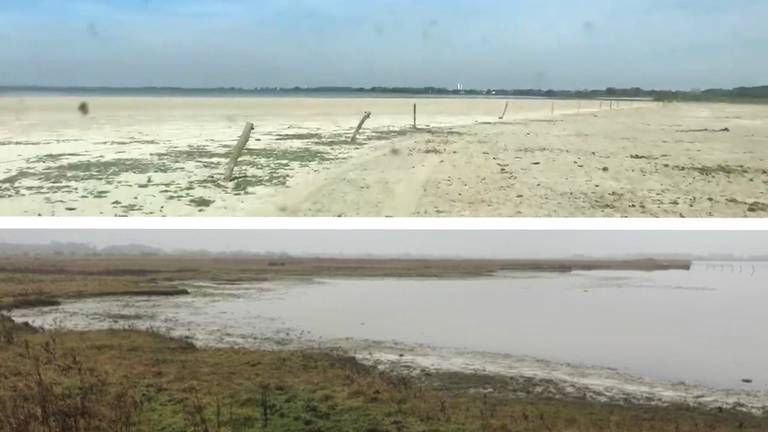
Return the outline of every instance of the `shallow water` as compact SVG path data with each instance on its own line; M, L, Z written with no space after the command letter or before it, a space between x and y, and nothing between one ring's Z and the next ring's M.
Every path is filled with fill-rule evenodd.
M39 325L72 328L103 328L130 325L149 326L210 345L303 347L336 345L345 347L371 359L410 358L415 366L441 365L447 368L496 371L507 367L507 372L540 368L554 375L580 375L582 383L612 377L611 387L622 381L629 387L638 385L637 376L645 386L655 382L732 392L757 392L764 395L768 387L768 314L768 263L696 263L690 271L639 272L619 271L576 272L568 274L505 273L491 278L452 280L416 279L387 279L291 281L229 285L189 282L192 296L172 299L97 299L75 302L56 307L15 312L14 317ZM582 372L596 366L592 378Z

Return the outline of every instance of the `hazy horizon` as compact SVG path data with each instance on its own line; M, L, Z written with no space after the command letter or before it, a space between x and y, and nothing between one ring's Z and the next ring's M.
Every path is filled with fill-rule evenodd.
M768 18L768 3L738 0L725 3L715 0L618 2L607 0L587 0L577 3L552 0L447 0L356 2L349 0L302 0L297 2L229 0L127 0L101 1L11 0L0 3L0 85L215 88L220 87L432 86L454 88L459 82L466 88L602 89L608 87L641 87L651 89L729 88L765 84L763 71L768 67L768 33L763 24Z
M554 258L578 256L606 257L644 255L648 257L673 254L697 256L717 255L751 256L768 254L768 232L682 231L384 231L229 230L0 230L0 243L36 245L54 242L71 242L91 245L100 248L115 246L139 245L162 249L168 252L176 250L206 250L213 253L246 252L255 254L282 253L298 256L404 256L450 257L472 259Z
M7 85L0 83L0 88L14 89L49 90L47 89L67 91L88 90L95 91L102 90L139 91L149 89L191 91L204 91L217 90L226 91L230 90L243 91L297 90L338 89L349 89L355 91L359 89L370 90L377 88L390 89L412 89L416 90L430 88L457 90L445 86L429 85L413 87L407 86L387 86L375 84L363 87L342 85L301 87L297 86L266 86L246 87L228 86L206 87L162 86L97 86L79 85L75 86L61 85L55 85L17 84ZM603 91L610 87L580 88L525 88L521 87L513 88L473 88L463 87L462 91L512 90L517 91L537 91L576 92ZM702 90L731 90L739 88L745 88L768 87L768 80L763 84L751 86L719 87L694 89L672 88L613 87L620 90L639 88L644 91L659 91L696 92ZM407 98L408 93L391 93L395 95L400 94ZM522 94L520 97L529 97Z

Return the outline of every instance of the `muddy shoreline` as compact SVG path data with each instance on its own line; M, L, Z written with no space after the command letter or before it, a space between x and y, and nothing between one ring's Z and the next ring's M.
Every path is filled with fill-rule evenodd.
M312 279L425 278L436 280L491 277L508 272L523 275L533 273L553 274L584 271L623 270L646 272L691 269L692 262L681 260L425 260L270 258L134 257L59 258L7 258L0 259L0 306L5 300L5 310L30 308L21 315L34 316L36 307L52 307L102 299L149 301L154 297L187 297L195 285L193 281L210 281L212 288L225 287L224 295L229 296L254 284L305 283ZM668 406L677 404L704 409L725 408L761 414L767 409L760 396L751 397L741 392L715 391L679 383L648 381L607 369L591 368L499 354L443 350L437 347L349 339L330 340L306 338L287 329L287 333L254 334L249 343L238 342L236 338L218 337L214 340L168 331L167 336L184 339L203 349L223 349L232 348L293 353L325 352L354 357L361 363L421 382L425 387L458 392L491 392L498 396L511 398L532 397L615 404ZM72 328L76 332L101 331L118 326L127 316L126 327L142 331L131 312L119 311L107 317L112 320L106 327ZM9 288L22 281L27 285L23 291L10 292ZM163 327L152 324L148 330L163 332ZM78 286L74 291L70 286L70 282ZM593 377L583 371L598 374ZM92 284L93 290L83 289Z
M62 364L65 368L73 358L101 380L100 394L117 391L121 398L141 395L148 404L149 419L140 410L135 416L152 431L158 427L151 415L159 411L169 421L185 425L183 414L192 405L211 413L222 407L230 413L235 406L234 419L247 419L255 412L261 412L258 396L268 390L275 407L301 420L308 418L359 425L352 430L393 430L386 428L370 429L370 425L410 424L407 430L418 430L426 424L434 426L434 430L481 430L487 422L535 431L567 430L576 426L579 430L604 430L607 424L620 425L618 430L699 431L706 425L716 425L718 430L763 431L768 417L728 408L709 409L681 404L657 406L640 401L604 402L584 394L562 392L557 383L525 377L515 378L445 372L400 373L365 365L341 352L311 350L299 351L224 349L200 349L187 342L165 337L155 332L128 331L54 331L40 333L26 325L14 325L9 333L8 320L0 316L0 336L9 337L0 353L0 371L8 387L0 386L0 401L35 400L29 386L36 377L33 361L27 361L30 355L52 357L57 361L43 363L46 384L57 394L70 373L51 367ZM347 430L337 425L324 430ZM189 426L179 426L171 430L189 430Z
M257 321L243 326L262 330L243 333L235 326L222 325L221 332L206 333L203 327L186 323L180 328L173 322L179 319L165 304L165 300L152 300L146 291L134 294L126 293L124 298L107 296L112 307L99 306L99 295L64 298L66 305L73 305L69 316L85 317L85 310L78 312L75 305L82 301L93 303L87 310L103 315L104 321L72 323L64 315L49 322L34 320L35 309L11 316L33 318L31 323L48 329L51 323L76 331L99 331L124 328L136 330L150 330L193 343L202 349L227 349L262 350L293 353L326 352L353 357L361 363L417 380L426 386L448 390L478 392L492 392L503 397L549 397L614 404L668 406L677 404L705 409L723 408L763 414L768 406L766 395L757 390L715 389L693 384L639 378L604 367L588 367L583 364L568 364L506 354L448 349L436 346L362 339L353 337L330 339L307 334L299 327L281 324L259 325ZM236 303L241 302L240 295L248 291L267 293L265 300L280 295L280 288L316 290L306 273L316 260L297 260L283 266L285 273L248 281L246 273L214 280L156 281L159 286L182 286L192 291L194 298L179 298L180 307L209 309L220 295ZM529 272L532 267L551 275L558 273L552 270L552 262L562 264L562 260L535 261L538 266L531 266L532 261L525 261L527 268L519 261L495 263L502 272L509 271L506 266L522 270L511 277L541 278ZM612 269L629 266L633 270L647 270L650 264L642 260L638 262L575 262L580 269ZM381 278L358 272L353 274L336 271L333 278L338 280ZM377 271L407 262L413 265L413 261L391 262L384 260L372 266ZM664 262L654 267L687 269L691 263L677 262ZM137 308L125 308L119 304L123 301L137 304ZM76 270L82 261L71 261L69 268ZM486 276L464 276L458 282L467 277L490 281ZM337 269L344 269L344 260L336 260ZM612 278L610 272L600 277ZM389 279L396 280L400 277L389 275ZM487 261L480 268L487 269Z
M490 394L501 399L556 400L568 402L584 402L629 407L677 407L688 410L741 412L759 416L768 415L768 395L763 392L747 392L732 390L718 390L677 382L667 382L636 377L612 369L554 362L534 358L488 353L445 350L425 345L377 342L349 338L333 340L313 340L294 334L255 336L245 344L222 338L193 337L153 326L146 328L140 325L126 324L125 330L159 334L205 351L234 349L249 352L264 352L281 353L288 356L323 355L352 359L358 364L410 380L425 388L451 393ZM63 331L70 335L120 331L120 326L110 325L104 328L80 329L68 329L66 324L59 322L56 328L40 327L0 315L0 319L20 328L23 333L57 334Z

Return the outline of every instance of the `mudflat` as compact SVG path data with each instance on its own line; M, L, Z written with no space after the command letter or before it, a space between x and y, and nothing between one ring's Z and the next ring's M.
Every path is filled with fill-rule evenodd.
M89 115L77 111L81 99L70 97L3 97L0 106L0 216L310 216L689 217L764 217L768 215L768 106L703 103L662 103L639 101L511 100L505 119L498 119L506 104L503 99L459 98L222 98L88 97ZM232 183L221 180L231 151L246 121L256 124L251 140L239 161ZM355 144L349 139L364 110L373 113ZM417 104L417 127L413 128L413 104Z

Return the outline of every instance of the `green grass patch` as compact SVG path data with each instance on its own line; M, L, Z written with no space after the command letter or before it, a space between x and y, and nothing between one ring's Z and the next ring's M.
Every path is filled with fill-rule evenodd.
M751 169L742 165L733 165L720 164L709 166L704 165L698 166L674 166L673 168L680 171L687 171L685 170L693 171L703 176L726 175L747 175L752 171ZM762 170L762 174L768 174L768 170Z
M526 395L524 388L528 380L447 374L422 375L418 378L388 373L358 363L354 358L319 352L270 352L229 349L201 350L184 341L171 339L156 333L131 331L55 332L36 334L0 316L3 337L0 341L0 430L28 432L46 429L45 424L78 424L87 431L314 431L419 432L442 431L515 431L538 432L565 431L679 432L718 431L764 431L768 425L768 417L728 410L708 410L679 406L657 407L652 406L608 404L583 400L564 400Z
M195 197L197 198L190 199L189 202L192 205L196 207L200 207L205 208L210 207L215 201L216 200L211 200L204 197Z

